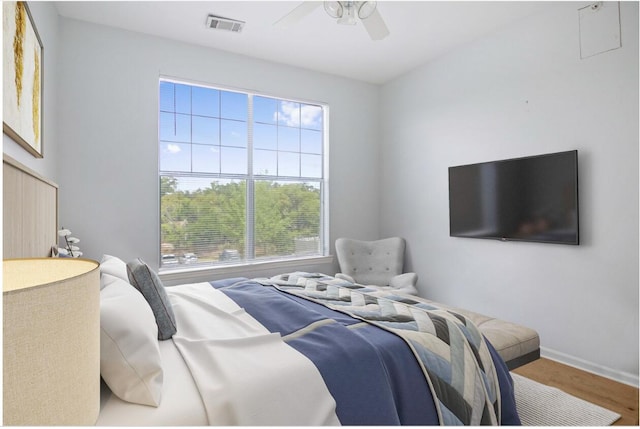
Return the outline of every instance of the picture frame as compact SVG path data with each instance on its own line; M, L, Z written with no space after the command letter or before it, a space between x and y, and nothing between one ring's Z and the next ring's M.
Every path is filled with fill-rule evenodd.
M11 138L36 158L43 158L43 85L44 49L27 3L23 1L3 1L3 132Z

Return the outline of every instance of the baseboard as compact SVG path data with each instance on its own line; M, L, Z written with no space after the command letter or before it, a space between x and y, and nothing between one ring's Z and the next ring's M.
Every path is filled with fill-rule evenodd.
M540 347L542 357L552 360L604 377L638 388L640 384L639 376L629 373L613 369L584 360L573 356L544 347Z

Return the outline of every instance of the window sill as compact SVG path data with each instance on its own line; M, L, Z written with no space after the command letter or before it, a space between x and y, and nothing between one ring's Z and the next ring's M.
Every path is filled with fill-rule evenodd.
M204 282L227 278L238 277L256 278L257 277L270 277L279 274L295 271L300 271L321 272L332 275L333 267L333 256L329 255L274 261L259 261L234 265L230 265L199 267L174 269L159 269L159 275L163 283L168 286L172 286L180 284Z

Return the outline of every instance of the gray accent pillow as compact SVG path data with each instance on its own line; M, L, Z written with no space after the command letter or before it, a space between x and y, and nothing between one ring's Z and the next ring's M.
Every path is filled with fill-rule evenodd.
M169 300L163 285L160 279L156 273L148 267L149 266L139 258L126 264L129 281L132 285L141 292L149 304L155 317L158 328L158 340L164 340L170 339L177 331L175 317Z

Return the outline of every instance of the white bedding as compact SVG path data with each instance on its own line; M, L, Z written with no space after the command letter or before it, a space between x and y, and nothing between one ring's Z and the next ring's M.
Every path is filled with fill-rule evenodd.
M101 403L101 410L96 425L101 426L199 426L208 424L207 416L200 396L189 370L172 340L159 342L164 374L163 388L161 402L158 408L125 402L113 394L106 385L102 382Z
M198 283L166 288L177 321L178 330L171 340L160 342L164 380L161 403L158 408L124 402L108 392L102 399L101 412L96 425L158 426L163 425L195 426L200 425L312 425L339 425L335 412L335 403L316 367L303 355L284 343L278 334L272 334L224 294L207 283Z

